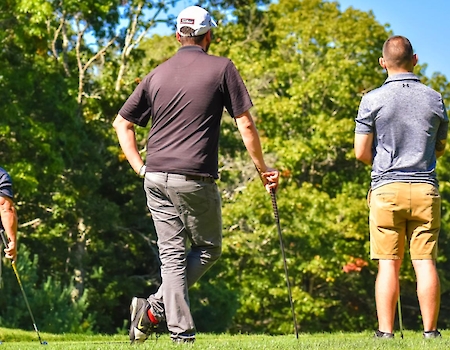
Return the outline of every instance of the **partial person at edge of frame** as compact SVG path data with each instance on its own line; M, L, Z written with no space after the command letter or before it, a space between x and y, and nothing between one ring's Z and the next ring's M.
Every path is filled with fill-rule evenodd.
M11 177L6 170L0 167L0 230L4 230L9 241L8 246L4 248L5 257L14 261L17 259L17 228L18 224L17 215L13 200L14 196Z
M387 71L388 77L382 86L370 92L362 97L356 119L354 148L357 159L372 167L371 178L371 188L368 194L371 258L378 261L378 272L375 285L375 294L378 324L378 329L375 334L375 338L393 338L395 306L400 294L399 274L404 255L405 245L409 245L411 258L417 280L417 292L424 330L423 338L441 338L437 323L440 306L440 283L436 267L437 247L441 221L441 200L438 181L435 170L437 159L444 154L448 130L448 118L441 94L422 84L413 71L418 59L408 38L396 35L389 38L384 44L379 64Z
M177 19L176 37L181 46L176 54L153 70L144 78L122 107L113 123L119 142L128 161L137 174L143 176L147 202L156 228L161 264L162 283L157 292L146 298L133 298L130 306L131 320L129 336L131 342L144 342L150 334L155 332L162 321L166 321L172 342L195 342L196 327L190 311L188 290L220 257L222 250L222 219L220 194L215 181L218 177L218 145L221 119L224 107L235 120L245 146L260 175L267 192L277 189L280 172L266 165L257 129L249 110L253 105L243 80L232 61L224 57L213 56L207 53L212 40L212 29L217 25L206 10L197 6L190 6L181 11ZM146 126L152 120L147 143L147 152L145 165L137 149L134 125ZM186 253L186 241L190 241L191 249Z

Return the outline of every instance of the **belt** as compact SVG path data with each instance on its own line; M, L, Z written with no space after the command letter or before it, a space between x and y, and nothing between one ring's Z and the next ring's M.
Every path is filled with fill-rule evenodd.
M209 176L191 175L183 175L185 176L185 180L202 181L200 182L214 183L215 181L215 179L214 178Z

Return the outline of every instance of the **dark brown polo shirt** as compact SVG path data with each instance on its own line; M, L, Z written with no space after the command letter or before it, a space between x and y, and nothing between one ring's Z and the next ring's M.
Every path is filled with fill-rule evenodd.
M133 92L119 112L122 117L140 126L146 126L151 118L151 128L148 136L146 166L148 172L165 172L183 174L194 174L218 178L218 149L220 124L224 106L232 117L236 117L252 107L251 99L239 73L230 59L209 55L197 46L183 46L176 54L149 73Z

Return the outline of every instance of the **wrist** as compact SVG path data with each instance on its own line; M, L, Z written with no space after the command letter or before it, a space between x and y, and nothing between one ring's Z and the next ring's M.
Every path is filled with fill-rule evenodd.
M265 171L266 173L268 169L267 166L262 166L264 167L257 167L257 171L261 174L265 173Z

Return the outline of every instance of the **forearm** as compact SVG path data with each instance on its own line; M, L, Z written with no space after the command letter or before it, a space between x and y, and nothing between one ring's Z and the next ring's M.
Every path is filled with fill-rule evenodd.
M368 134L355 134L354 147L355 154L355 158L367 165L372 165L373 159L373 148L372 150L373 142L373 133Z
M3 226L10 242L14 242L14 246L16 245L17 239L17 217L16 212L14 208L11 208L11 210L5 213L2 213L1 217Z
M248 111L241 116L236 119L237 126L243 140L245 146L251 158L259 172L262 173L267 171L267 166L265 163L263 156L262 148L258 132L252 118Z
M436 158L442 157L445 152L446 144L446 140L438 140L436 141L435 150Z
M118 116L113 124L121 147L124 154L130 165L138 175L143 163L143 162L138 150L137 145L134 127L132 124L120 116Z
M0 214L2 224L9 240L10 241L16 243L17 239L17 215L14 207L10 207L6 209L2 207Z
M367 165L371 166L373 163L372 155L370 154L371 155L366 158L358 158L360 161Z
M11 259L15 262L17 255L17 219L17 215L12 199L5 197L0 197L0 219L8 240L9 242L7 247L5 247L5 254L6 258Z

